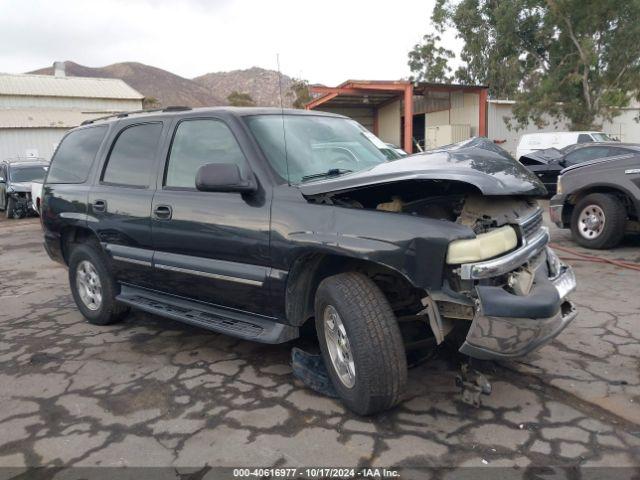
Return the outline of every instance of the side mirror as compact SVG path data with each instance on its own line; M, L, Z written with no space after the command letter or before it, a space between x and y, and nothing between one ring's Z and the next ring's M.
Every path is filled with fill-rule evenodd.
M566 161L565 159L560 159L558 162L559 165L564 168L565 167L567 166Z
M201 166L198 170L196 176L196 188L201 191L216 192L240 192L242 193L253 192L257 190L257 185L254 178L243 178L239 167L235 164L220 164L212 163Z

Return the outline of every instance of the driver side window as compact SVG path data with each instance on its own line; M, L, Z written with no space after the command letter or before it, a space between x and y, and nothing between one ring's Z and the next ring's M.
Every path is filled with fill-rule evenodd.
M586 161L598 158L602 158L608 156L608 149L605 147L589 147L585 148L582 148L568 154L565 159L567 166L575 165Z
M172 144L167 166L164 185L167 187L195 189L195 178L198 170L201 166L212 163L220 163L237 164L241 170L246 162L245 158L233 134L226 124L219 120L213 119L199 119L195 120L184 120L178 124Z

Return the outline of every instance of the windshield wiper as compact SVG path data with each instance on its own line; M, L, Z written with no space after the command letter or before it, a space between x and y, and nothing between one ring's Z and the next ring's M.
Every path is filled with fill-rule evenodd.
M353 170L345 169L334 168L326 171L327 172L322 172L303 176L301 180L305 181L318 178L337 176L344 174L353 172Z

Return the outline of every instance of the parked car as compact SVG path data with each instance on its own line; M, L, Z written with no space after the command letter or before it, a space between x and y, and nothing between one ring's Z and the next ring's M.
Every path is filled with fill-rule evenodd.
M563 170L558 180L558 192L550 201L550 215L553 222L560 228L570 228L575 241L584 247L598 249L612 248L619 244L626 232L640 232L640 146L634 146L628 153L614 157L597 159L578 164Z
M539 177L551 195L556 193L557 178L561 171L565 168L594 159L612 157L638 151L639 145L635 144L625 144L617 142L602 142L571 145L560 149L554 148L532 152L520 157L520 161L526 168Z
M523 156L535 151L544 150L551 148L560 149L570 145L594 142L607 142L615 140L606 133L591 131L581 131L579 132L545 132L526 134L522 135L516 150L516 159L520 159Z
M92 324L105 325L120 320L131 307L249 340L277 344L295 339L304 323L314 322L322 355L335 388L347 407L360 414L371 414L399 403L407 380L405 332L414 327L433 344L460 339L460 352L481 359L503 359L522 356L556 336L577 314L567 295L576 287L573 272L548 248L549 234L536 199L545 193L544 186L519 163L496 152L493 144L481 138L446 150L389 161L353 119L316 111L221 107L212 109L166 109L160 112L129 114L88 123L67 133L56 151L44 187L42 212L45 246L51 258L68 265L71 291L79 310Z
M7 218L21 218L34 211L31 196L31 182L38 180L43 180L48 166L47 162L40 160L35 161L6 161L0 162L0 210L4 211Z

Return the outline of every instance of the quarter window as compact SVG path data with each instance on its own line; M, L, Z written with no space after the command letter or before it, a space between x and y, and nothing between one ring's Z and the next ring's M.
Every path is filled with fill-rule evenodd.
M237 164L241 169L245 163L245 158L231 130L221 121L213 119L183 120L178 126L173 141L166 171L165 186L177 188L195 188L195 180L198 169L205 164L218 163Z
M155 157L162 130L162 123L150 123L128 127L121 131L114 143L103 174L102 181L106 183L128 186L149 187L151 177L155 172L154 165Z
M107 126L96 126L98 127L85 128L70 132L58 147L52 159L50 168L46 179L47 183L83 183L87 179L89 171L107 130Z

